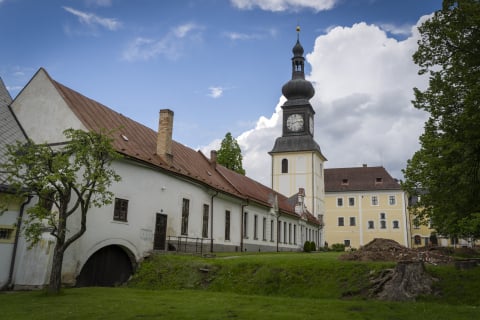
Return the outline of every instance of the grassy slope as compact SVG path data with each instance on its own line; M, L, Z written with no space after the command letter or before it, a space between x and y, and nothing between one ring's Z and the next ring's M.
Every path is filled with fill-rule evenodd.
M0 307L2 318L9 319L187 319L401 319L478 319L480 305L478 285L480 281L480 268L460 272L452 267L429 266L428 270L441 280L436 284L442 291L442 295L421 298L418 302L399 303L368 300L357 294L367 287L369 276L386 267L393 267L393 263L362 263L337 260L338 254L332 253L309 254L293 253L245 255L238 257L203 258L175 255L156 256L145 262L127 288L92 288L68 289L60 296L46 296L41 292L26 292L0 293Z

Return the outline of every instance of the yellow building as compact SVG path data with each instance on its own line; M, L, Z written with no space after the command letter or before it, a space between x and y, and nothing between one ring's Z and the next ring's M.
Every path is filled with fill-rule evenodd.
M345 244L346 247L358 248L377 238L391 239L405 246L410 247L409 229L410 225L407 213L406 197L397 180L393 179L384 167L370 167L363 165L362 167L348 168L325 169L325 203L324 230L325 240L330 245L337 243Z

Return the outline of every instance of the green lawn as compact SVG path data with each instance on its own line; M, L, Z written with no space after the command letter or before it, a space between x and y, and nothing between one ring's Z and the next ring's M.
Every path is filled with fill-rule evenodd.
M40 292L20 292L0 294L0 308L3 319L43 319L47 320L72 319L209 319L326 319L331 320L352 319L419 319L426 320L430 319L445 320L477 319L480 311L478 306L452 305L433 303L400 303L357 300L298 298L247 295L191 290L151 290L124 288L79 288L65 290L61 296L46 296Z
M439 295L419 298L417 302L388 302L369 299L365 296L370 277L384 268L393 267L393 263L365 263L337 260L338 254L330 253L303 254L298 253L283 253L233 256L219 256L215 258L205 258L176 255L163 255L154 257L143 263L135 277L127 286L116 288L82 288L66 289L59 296L48 296L41 292L18 292L0 293L0 319L202 319L392 319L477 319L480 315L480 268L462 271L449 267L428 266L428 271L440 279L437 284Z

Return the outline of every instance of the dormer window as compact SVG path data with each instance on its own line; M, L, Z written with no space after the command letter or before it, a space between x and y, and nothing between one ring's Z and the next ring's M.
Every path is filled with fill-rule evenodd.
M349 184L349 180L347 179L342 179L342 185L348 185Z
M377 177L375 180L375 184L379 184L383 183L383 179L381 177Z

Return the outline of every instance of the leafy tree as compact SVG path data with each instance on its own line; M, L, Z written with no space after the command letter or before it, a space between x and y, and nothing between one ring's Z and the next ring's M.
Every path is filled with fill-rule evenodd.
M420 196L420 200L412 208L417 217L418 222L423 222L430 218L432 225L440 234L445 235L478 238L480 234L480 77L480 2L476 0L444 0L441 10L437 11L432 18L423 23L419 29L421 36L418 49L413 56L414 61L420 68L419 74L429 73L429 87L424 91L414 88L415 98L413 103L416 108L427 111L430 115L425 124L425 130L420 139L421 147L408 162L404 171L405 179L403 187L410 195Z
M23 196L28 195L38 197L38 203L27 210L25 218L23 231L31 246L35 245L41 238L42 233L47 227L56 240L53 256L53 260L48 291L52 293L58 293L61 288L62 263L66 249L86 232L87 213L92 206L98 207L112 203L113 193L107 190L112 183L120 181L120 177L110 166L113 160L119 157L113 148L111 138L103 133L86 132L79 130L68 129L63 132L68 142L60 146L56 146L45 144L34 144L31 140L24 144L19 142L15 145L8 145L7 162L1 165L7 174L7 180L17 194Z
M234 139L229 131L225 136L221 143L221 146L217 154L217 163L221 164L227 168L232 170L240 174L245 175L245 171L242 165L242 158L241 150L235 138Z

